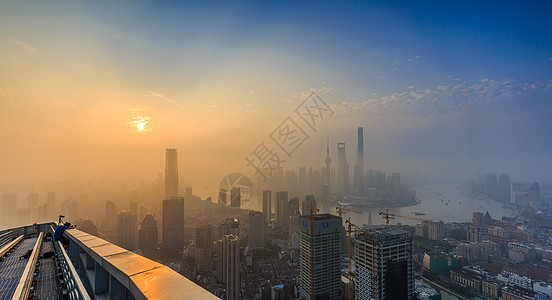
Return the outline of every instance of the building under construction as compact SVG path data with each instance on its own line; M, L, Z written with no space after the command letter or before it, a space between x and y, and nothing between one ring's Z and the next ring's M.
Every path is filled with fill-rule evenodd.
M357 231L355 235L354 250L354 263L356 271L355 282L355 299L415 299L415 293L412 257L412 235L410 232L387 226L374 226L361 231Z

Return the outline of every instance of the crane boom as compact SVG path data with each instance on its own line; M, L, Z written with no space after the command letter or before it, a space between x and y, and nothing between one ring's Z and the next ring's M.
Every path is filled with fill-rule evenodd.
M383 215L384 216L386 225L389 225L389 220L391 215L393 217L397 217L425 222L429 221L430 220L418 218L406 216L399 215L397 214L389 213L389 209L386 209L386 212L379 212L379 215Z

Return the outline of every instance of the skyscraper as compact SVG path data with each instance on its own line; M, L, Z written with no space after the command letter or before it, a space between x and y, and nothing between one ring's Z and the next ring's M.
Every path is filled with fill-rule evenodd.
M157 222L151 214L147 214L143 219L140 226L139 231L139 246L142 251L143 255L147 257L152 257L156 254L158 246L158 227Z
M312 217L312 222L304 216L300 236L300 266L299 289L300 297L307 299L341 299L341 240L344 232L341 218L330 214L319 214Z
M287 226L289 221L289 215L288 196L288 192L286 191L278 191L280 192L276 192L276 220L282 225L283 225Z
M224 236L229 235L234 235L239 237L239 227L240 223L238 218L227 218L226 220L221 222L219 226L219 239L224 239Z
M338 153L337 170L337 185L338 193L342 195L348 194L349 190L349 166L346 159L345 147L345 143L338 143L337 146Z
M171 197L173 198L163 200L163 215L162 226L163 230L162 235L163 247L165 254L172 256L177 256L179 252L183 249L184 221L184 198L180 197Z
M138 247L138 226L137 215L131 212L122 211L117 217L117 242L119 246L126 249L130 251L135 251Z
M354 252L354 259L356 271L355 286L355 299L415 299L414 288L414 279L412 263L412 237L410 232L390 227L371 227L363 232L357 232L355 235Z
M230 206L233 207L237 208L239 209L241 205L241 190L239 187L235 187L231 189L230 202Z
M529 202L533 203L537 203L540 202L540 189L538 184L535 180L534 182L529 189L527 195Z
M226 235L222 241L223 255L223 267L226 274L224 277L226 286L226 299L231 300L239 300L240 284L240 255L239 244L240 238L234 235Z
M363 128L358 126L358 137L357 160L354 169L354 189L356 194L360 196L364 194L364 171L365 173L364 166L364 151L363 132Z
M213 251L214 231L212 225L203 225L196 228L195 251L195 259L197 271L201 273L206 272L212 272Z
M165 199L169 199L172 197L178 197L178 162L177 149L166 149L165 170Z
M227 205L227 190L225 189L220 189L219 191L218 204L221 205Z
M46 215L49 219L54 220L58 217L59 213L59 207L57 207L56 196L55 192L48 192L47 195L46 205L47 209Z
M266 221L270 223L272 211L271 194L271 190L267 190L263 191L263 213Z
M263 249L265 246L264 225L265 223L262 213L257 211L249 211L249 235L248 239L249 243L249 249Z

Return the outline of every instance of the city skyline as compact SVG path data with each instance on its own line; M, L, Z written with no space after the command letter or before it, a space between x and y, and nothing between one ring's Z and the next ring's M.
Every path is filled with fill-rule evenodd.
M347 156L354 159L355 127L364 127L364 164L368 168L442 175L452 173L462 178L491 170L507 171L529 180L552 182L548 154L552 82L551 22L545 13L551 10L549 3L514 4L499 8L481 3L474 10L469 3L443 4L338 4L321 2L314 6L303 4L217 4L213 10L202 4L75 3L63 4L5 2L1 5L0 62L0 127L0 140L6 141L0 151L0 163L5 171L0 176L0 184L52 181L148 180L163 170L160 148L179 148L182 182L187 185L215 190L217 180L230 172L250 172L244 159L314 88L335 113L308 132L309 138L285 163L290 170L304 162L311 166L323 165L325 138L348 143ZM71 15L83 20L77 28ZM307 20L303 17L313 14L321 17ZM337 160L332 146L332 161Z

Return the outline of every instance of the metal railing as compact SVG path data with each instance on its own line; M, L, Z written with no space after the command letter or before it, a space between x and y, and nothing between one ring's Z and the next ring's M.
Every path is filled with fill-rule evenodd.
M54 245L60 267L62 272L63 278L68 298L72 300L87 300L91 299L86 290L78 274L70 260L69 257L62 244L61 241L54 241ZM52 227L52 233L54 230Z
M44 236L42 232L40 232L31 254L19 282L13 295L12 300L18 299L19 300L24 300L28 298L33 276L34 276L40 250L42 243L43 236Z
M11 241L12 237L12 231L10 230L3 230L5 231L0 231L0 248L10 241Z

